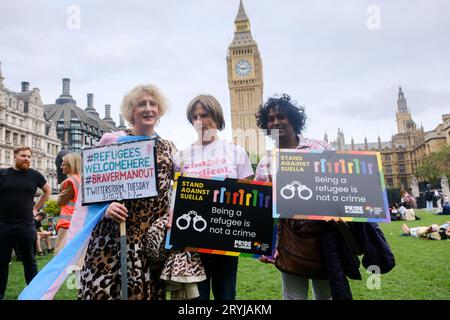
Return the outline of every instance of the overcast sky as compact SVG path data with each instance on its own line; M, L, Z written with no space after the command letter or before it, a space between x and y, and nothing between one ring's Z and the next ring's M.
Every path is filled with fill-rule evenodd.
M335 138L338 127L344 130L347 143L353 135L356 143L367 137L369 141L376 141L378 133L384 142L396 133L395 115L398 86L402 86L414 120L426 130L432 130L442 121L441 115L450 111L450 0L370 0L244 0L245 10L251 22L252 33L262 55L264 72L264 99L276 93L288 93L300 104L306 107L308 118L305 136L322 138L326 130L331 140ZM124 94L137 84L154 83L170 100L170 113L162 119L157 131L165 138L172 139L178 147L183 147L194 140L195 134L184 115L187 104L198 93L210 93L219 99L226 115L227 127L223 137L230 135L229 93L226 70L226 53L234 33L234 22L239 6L239 0L141 0L125 1L1 0L0 5L0 57L5 84L10 89L20 92L20 81L29 81L31 88L39 86L44 103L54 103L61 92L61 78L71 78L71 94L82 108L86 108L86 94L92 92L96 109L104 117L104 104L112 104L112 116L118 124L120 102ZM80 23L77 29L76 12L67 9L76 4L80 10Z

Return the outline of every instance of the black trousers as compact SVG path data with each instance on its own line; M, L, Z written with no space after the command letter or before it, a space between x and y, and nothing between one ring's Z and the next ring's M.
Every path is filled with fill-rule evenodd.
M16 248L23 262L25 279L28 285L38 272L35 256L35 245L37 238L36 230L34 225L14 224L9 224L0 222L0 298L3 298L5 293L8 279L9 267L9 263L11 259L12 250Z
M196 300L210 300L211 285L215 301L216 300L235 300L238 263L238 257L212 254L200 254L202 262L206 273L207 279L198 283L198 287L200 296Z

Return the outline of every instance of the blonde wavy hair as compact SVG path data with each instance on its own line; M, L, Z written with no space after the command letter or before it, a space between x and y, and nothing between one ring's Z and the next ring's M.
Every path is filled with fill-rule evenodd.
M121 108L121 114L124 119L131 125L135 124L132 118L133 109L136 104L138 99L142 97L145 93L151 96L155 99L158 104L158 108L159 112L158 118L160 118L168 111L167 99L165 98L157 87L151 84L145 85L139 85L133 88L128 94L123 97Z
M81 170L81 157L79 154L75 153L69 153L62 158L63 162L69 164L70 168L70 175L79 174L80 174Z

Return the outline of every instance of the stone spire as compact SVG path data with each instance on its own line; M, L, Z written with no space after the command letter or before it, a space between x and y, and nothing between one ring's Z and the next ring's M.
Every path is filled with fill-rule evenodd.
M396 120L397 122L398 133L405 133L409 131L413 131L416 130L416 125L412 119L410 111L409 111L407 106L407 102L401 87L399 87L398 97L397 104Z
M382 148L381 142L381 138L378 134L378 148L380 152Z
M323 137L324 141L328 143L329 141L328 140L328 136L326 132L325 131L324 138Z
M351 150L354 151L355 149L354 140L352 136L351 141Z
M235 20L235 23L240 22L248 22L249 20L246 14L243 4L242 0L240 0L240 3L238 12L237 16Z
M365 135L364 142L365 150L368 150L368 143L367 138Z
M404 99L404 94L402 90L402 88L400 85L399 88L398 99Z
M337 138L337 142L338 150L343 150L345 147L345 141L344 132L339 129L341 128L338 128Z
M230 47L256 44L252 37L251 32L250 26L250 22L245 12L242 0L240 2L238 13L234 22L235 24L235 32L233 40Z
M408 113L407 102L404 96L404 94L402 90L401 85L399 88L397 104L398 108L398 112L401 113Z

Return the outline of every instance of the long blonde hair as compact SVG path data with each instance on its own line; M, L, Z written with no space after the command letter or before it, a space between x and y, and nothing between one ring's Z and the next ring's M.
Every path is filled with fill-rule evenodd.
M81 171L81 158L79 154L75 153L69 153L63 157L63 163L64 161L68 163L70 167L70 171L69 175L73 175L75 174L79 175Z

